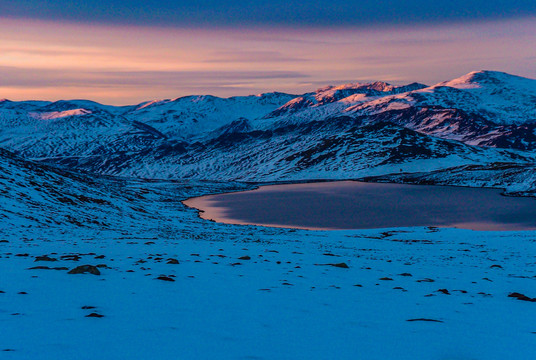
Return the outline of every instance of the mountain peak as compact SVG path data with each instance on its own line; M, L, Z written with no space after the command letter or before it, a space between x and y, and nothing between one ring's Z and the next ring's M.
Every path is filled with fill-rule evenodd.
M475 88L479 88L487 86L496 86L509 85L517 87L534 89L536 86L536 80L530 79L515 75L509 74L504 72L487 70L481 70L477 71L474 71L449 81L442 82L434 86L448 86L462 89Z

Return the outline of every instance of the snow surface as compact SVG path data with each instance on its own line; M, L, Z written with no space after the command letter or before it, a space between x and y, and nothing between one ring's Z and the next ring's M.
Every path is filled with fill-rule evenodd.
M3 330L0 345L3 359L102 358L217 359L324 359L328 358L405 359L501 359L531 356L536 342L533 316L535 304L507 297L513 291L533 296L536 272L534 232L479 232L452 229L414 228L358 231L311 231L217 224L199 219L195 211L185 208L178 202L163 201L169 194L181 193L180 197L215 192L217 188L201 184L187 187L176 183L140 184L134 183L125 186L145 199L131 199L131 207L140 207L138 212L126 209L120 198L93 211L97 219L105 214L111 226L73 225L58 219L59 224L46 226L13 223L0 229L0 239L9 240L0 244L0 320ZM72 275L63 270L28 270L35 266L64 267L71 269L81 264L103 265L100 276L88 274ZM74 205L66 204L61 209L83 214L91 209L82 203ZM80 261L61 260L62 255L80 254ZM52 262L34 260L45 254L60 260ZM348 270L323 264L342 262L348 265ZM156 280L161 275L171 277L175 282ZM180 264L167 264L167 258L177 259ZM93 311L104 318L87 318ZM440 321L407 321L413 319L426 319ZM130 218L128 213L136 213L137 220ZM30 195L43 189L35 188ZM238 259L247 255L251 260Z
M314 100L296 110L276 112L298 96L277 93L227 99L197 96L117 108L82 100L52 102L0 102L0 358L11 359L348 359L504 359L533 357L536 341L534 314L536 303L508 297L514 291L536 299L536 232L480 232L456 229L414 228L341 231L314 231L220 224L200 219L196 211L185 207L180 201L195 196L254 188L261 181L368 178L378 181L500 187L519 195L534 195L536 188L535 161L530 122L534 119L533 81L491 72L477 72L455 81L427 88L418 85L401 94L384 85L330 87L301 97ZM39 265L71 269L84 264L99 265L100 275L68 274L66 270L28 269ZM36 261L45 254L58 261ZM167 264L169 257L178 260L179 264ZM79 255L78 261L69 260L68 255ZM348 268L330 266L344 262ZM85 317L93 312L105 317ZM176 281L158 280L161 275Z

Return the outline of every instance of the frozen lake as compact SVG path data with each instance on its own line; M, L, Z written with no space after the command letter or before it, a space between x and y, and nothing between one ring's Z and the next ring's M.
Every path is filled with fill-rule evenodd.
M441 186L410 185L341 181L335 182L263 186L256 190L207 196L189 199L184 202L187 206L199 209L202 218L224 223L312 229L363 229L420 226L455 227L479 230L536 230L536 199L523 197L509 197L500 195L502 190Z

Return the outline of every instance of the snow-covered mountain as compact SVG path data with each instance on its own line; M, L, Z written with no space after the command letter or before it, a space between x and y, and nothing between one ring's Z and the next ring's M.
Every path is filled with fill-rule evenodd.
M303 95L271 93L254 96L223 98L211 96L191 96L170 100L153 101L131 106L115 107L84 100L49 102L13 102L6 100L0 102L0 146L23 158L100 174L150 178L267 181L327 178L334 179L406 173L419 173L472 166L495 167L499 164L513 164L517 167L533 166L536 156L536 80L490 71L479 71L429 87L416 83L403 86L395 86L382 82L349 84L325 87Z

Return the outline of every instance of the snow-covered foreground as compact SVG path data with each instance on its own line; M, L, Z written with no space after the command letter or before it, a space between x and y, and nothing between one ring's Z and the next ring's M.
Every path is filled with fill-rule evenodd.
M308 231L219 224L199 219L195 211L176 203L146 203L145 211L162 211L159 231L155 231L156 220L129 222L122 228L102 230L66 225L63 232L38 226L0 228L0 359L402 359L500 359L531 358L536 348L536 303L508 297L513 291L536 298L536 232L481 232L453 229L416 228L352 231ZM37 266L74 268L86 264L99 265L100 275L68 274L66 270L28 269ZM35 261L37 256L46 255L58 261ZM80 255L77 261L61 257L74 254ZM192 193L214 192L201 187ZM170 227L163 219L176 219ZM349 268L331 266L345 262ZM93 312L105 317L85 317ZM168 263L168 259L177 259L179 264Z

